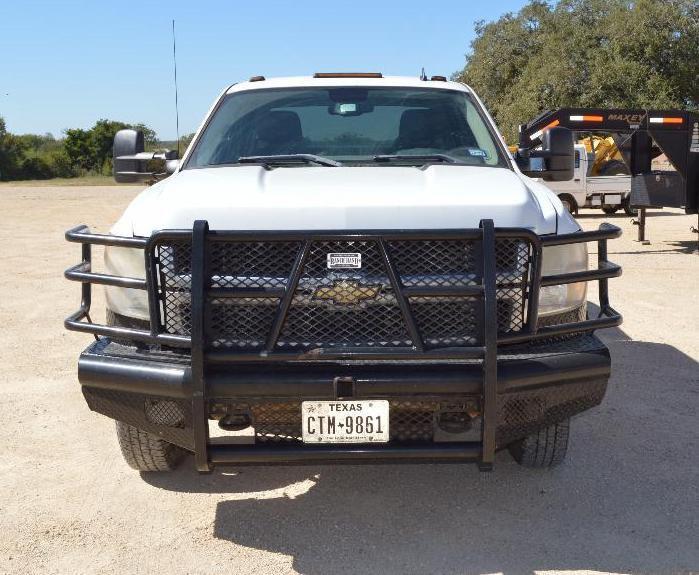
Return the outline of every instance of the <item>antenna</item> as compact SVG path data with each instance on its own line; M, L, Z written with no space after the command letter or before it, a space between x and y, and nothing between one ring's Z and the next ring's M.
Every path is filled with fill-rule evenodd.
M173 18L172 23L173 53L174 76L175 96L176 122L177 144L177 153L178 159L180 156L180 145L179 122L178 97L177 73L176 56L176 46L175 25L175 21Z
M426 68L422 67L420 78L421 81L425 81L427 80L427 76L425 72L425 69Z

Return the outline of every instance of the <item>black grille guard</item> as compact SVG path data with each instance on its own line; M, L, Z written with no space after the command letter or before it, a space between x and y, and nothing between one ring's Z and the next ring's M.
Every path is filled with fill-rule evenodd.
M531 272L526 295L526 316L522 330L496 334L497 345L521 343L620 325L622 316L610 306L607 279L621 275L621 267L607 260L607 240L620 237L621 229L605 222L595 231L546 236L539 236L524 228L494 228L491 220L483 220L479 229L426 231L278 232L233 232L209 231L206 222L196 222L193 230L156 231L149 239L90 233L88 226L82 225L65 232L68 241L82 244L82 261L64 272L67 279L83 283L80 309L64 320L66 329L102 336L180 348L194 348L197 312L203 313L203 302L215 298L278 298L279 303L264 350L252 352L238 352L220 349L207 351L207 359L216 362L241 361L258 361L320 358L325 359L463 359L483 357L486 345L467 345L436 349L425 349L408 301L412 297L467 297L481 299L488 308L488 290L496 290L495 241L506 238L526 239L532 245ZM379 348L338 347L291 351L274 351L293 298L295 288L302 282L301 273L311 241L374 241L379 248L395 298L412 343L409 347ZM211 275L206 279L207 246L214 242L241 241L245 240L298 241L304 243L284 287L212 287ZM478 285L432 285L412 286L401 279L386 250L386 242L393 240L448 240L453 239L481 242L482 276ZM155 246L167 240L192 242L191 296L192 300L192 336L166 332L162 323ZM539 291L541 287L598 280L600 309L598 317L581 321L537 328ZM92 284L146 290L148 294L151 331L92 323L90 316ZM598 243L597 269L541 277L542 247L594 241ZM91 272L91 245L139 248L145 251L146 280ZM498 322L484 309L484 327Z
M82 283L82 297L79 309L64 321L66 329L102 336L191 349L191 392L195 464L200 471L208 471L214 462L261 462L281 457L279 453L256 449L247 451L231 446L210 446L208 437L207 370L209 365L258 361L319 360L434 360L480 360L482 373L482 440L478 443L424 449L391 447L351 449L328 448L286 452L281 458L286 462L332 458L339 460L413 458L433 458L437 452L447 459L476 458L484 470L492 468L496 447L498 364L498 345L519 343L620 325L622 318L609 304L608 279L620 275L621 268L607 260L607 240L621 236L619 227L604 223L595 231L541 237L524 228L495 228L492 220L482 220L479 229L432 231L274 232L237 232L209 231L207 221L196 221L192 230L159 231L147 239L94 234L83 224L66 232L66 240L82 244L82 261L65 271L65 278ZM413 346L389 348L334 347L290 352L275 350L312 242L325 241L371 241L377 247L408 333ZM391 241L470 240L480 244L480 283L473 285L405 287L385 245ZM301 243L284 288L214 287L209 267L211 246L217 242L245 241L295 240ZM279 303L263 350L248 352L212 349L210 338L210 303L214 298L276 297ZM412 297L471 297L480 301L478 344L428 349L424 344L408 299ZM190 291L191 319L189 336L164 332L158 290L158 268L155 248L160 241L191 241L191 266ZM498 335L496 240L507 238L527 239L531 247L529 277L526 292L526 317L520 331ZM595 280L599 282L600 313L595 319L537 328L540 287ZM150 331L96 324L90 318L92 284L147 290L150 316ZM598 243L597 269L541 277L542 247L593 241ZM145 253L146 280L91 272L91 245L142 248Z

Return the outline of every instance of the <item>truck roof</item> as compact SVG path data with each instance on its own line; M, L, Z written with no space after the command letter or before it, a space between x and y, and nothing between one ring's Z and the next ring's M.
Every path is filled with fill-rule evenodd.
M358 86L433 88L438 89L448 89L471 93L470 87L458 82L439 80L423 80L418 77L400 76L371 77L367 76L355 77L338 77L325 77L299 76L258 79L263 77L256 77L250 81L246 81L234 84L227 89L226 94L255 89L282 88L309 87Z

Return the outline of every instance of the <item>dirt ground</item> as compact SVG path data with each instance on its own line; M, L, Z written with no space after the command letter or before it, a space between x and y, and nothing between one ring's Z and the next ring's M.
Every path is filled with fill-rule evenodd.
M78 305L79 287L62 279L62 271L79 258L79 247L63 242L63 230L82 222L104 233L137 191L133 188L1 187L0 212L5 223L0 230L0 351L2 358L0 393L0 573L306 573L503 573L507 574L603 572L626 573L699 573L699 451L697 410L699 395L699 254L692 252L696 238L688 229L697 220L675 210L648 215L650 246L634 243L636 230L625 216L609 217L589 212L579 219L587 230L608 219L624 227L624 238L611 244L610 257L624 266L623 278L611 282L612 303L626 316L623 328L602 333L613 355L613 376L603 405L575 419L568 462L554 471L531 471L518 467L506 453L499 453L493 474L479 474L475 466L433 465L254 468L220 470L203 477L194 472L190 460L175 474L140 475L127 467L119 454L112 421L87 410L76 379L76 356L90 341L89 336L65 332L61 320Z

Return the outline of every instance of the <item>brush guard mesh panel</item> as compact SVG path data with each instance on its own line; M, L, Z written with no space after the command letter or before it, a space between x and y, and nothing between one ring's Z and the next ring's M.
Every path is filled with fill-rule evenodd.
M415 345L408 330L377 240L318 240L311 243L275 346L277 351L340 347L408 348ZM250 293L250 297L220 298L211 300L208 338L214 347L243 351L262 350L272 328L283 290L288 287L289 278L303 241L213 241L209 259L210 287L239 289ZM473 240L446 240L395 240L385 242L386 252L396 270L402 289L475 287L481 284L480 242ZM430 295L406 298L425 349L480 345L481 321L477 298ZM155 246L161 319L165 331L170 334L191 335L191 243L184 241L165 240ZM517 333L525 326L532 251L531 243L523 238L498 238L496 243L497 311L498 330L500 334ZM361 269L328 269L327 258L330 253L361 254Z
M83 387L83 394L91 410L128 424L150 433L164 440L189 450L194 450L192 411L192 401L101 389Z

